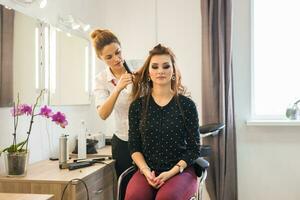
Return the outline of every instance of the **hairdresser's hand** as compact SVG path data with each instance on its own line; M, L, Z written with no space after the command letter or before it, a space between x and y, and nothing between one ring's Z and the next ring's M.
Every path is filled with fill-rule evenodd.
M138 81L140 76L142 75L142 69L144 68L140 67L132 73L133 75L133 81L134 83Z
M132 83L132 75L128 73L124 73L126 74L123 74L118 82L118 84L116 86L116 90L120 92L121 91L128 85Z

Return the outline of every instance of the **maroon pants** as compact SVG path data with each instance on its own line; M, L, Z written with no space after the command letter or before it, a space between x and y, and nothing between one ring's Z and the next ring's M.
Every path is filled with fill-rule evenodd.
M147 181L144 175L137 171L130 180L127 187L126 191L125 200L188 200L196 194L197 190L197 177L193 167L189 167L180 174L178 174L170 179L166 181L162 187L158 189L153 188Z

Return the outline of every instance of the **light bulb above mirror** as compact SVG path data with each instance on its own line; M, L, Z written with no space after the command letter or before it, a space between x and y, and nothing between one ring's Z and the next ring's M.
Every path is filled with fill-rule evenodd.
M88 24L83 23L83 22L78 19L75 18L71 15L66 15L64 16L59 16L58 19L58 24L66 29L71 30L82 30L80 31L85 32L89 31L91 26Z
M33 3L37 2L39 3L39 7L41 8L45 8L47 4L47 0L11 0L14 2L20 5L24 6L28 5L32 5Z

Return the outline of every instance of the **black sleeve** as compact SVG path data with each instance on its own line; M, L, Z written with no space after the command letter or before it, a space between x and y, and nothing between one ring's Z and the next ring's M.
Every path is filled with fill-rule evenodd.
M129 142L128 140L130 154L132 154L135 152L142 152L142 147L141 149L142 144L140 130L139 131L140 115L140 110L141 108L138 100L132 102L129 108Z
M184 111L186 128L188 129L187 132L186 143L187 141L187 150L185 154L180 158L186 162L188 166L192 164L194 160L198 158L200 155L200 137L199 122L197 109L195 104L192 100L188 99L188 102L186 102L185 106L182 107L183 111Z

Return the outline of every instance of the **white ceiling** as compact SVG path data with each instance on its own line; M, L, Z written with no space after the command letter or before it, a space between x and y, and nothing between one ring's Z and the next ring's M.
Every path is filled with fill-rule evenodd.
M7 6L22 13L41 20L52 25L63 29L58 23L58 17L64 17L71 14L74 18L79 20L86 24L90 24L92 30L94 26L95 27L102 27L104 23L104 14L105 0L49 0L45 8L40 8L39 4L41 0L36 0L29 4L24 3L19 3L20 0L0 0L0 4ZM81 32L74 33L87 38L89 37L89 31L85 33ZM71 32L73 30L68 30Z

